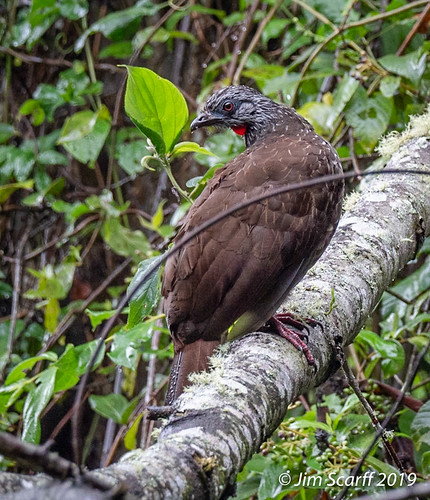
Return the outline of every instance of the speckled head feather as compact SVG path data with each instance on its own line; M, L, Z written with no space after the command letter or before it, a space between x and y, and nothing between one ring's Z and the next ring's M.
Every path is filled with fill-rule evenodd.
M295 110L268 98L258 91L242 85L225 87L213 94L207 101L198 116L191 124L191 130L210 125L231 128L237 133L245 136L245 142L248 147L269 133L274 132L285 133L289 135L296 135L312 129L311 125L298 115Z

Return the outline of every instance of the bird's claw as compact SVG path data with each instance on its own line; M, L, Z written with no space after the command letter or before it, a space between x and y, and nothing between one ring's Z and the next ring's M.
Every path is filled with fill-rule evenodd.
M309 337L309 333L308 326L313 327L318 325L321 326L320 323L312 319L307 319L304 321L299 321L290 313L280 313L271 317L264 327L274 327L279 334L293 345L297 349L303 353L307 361L310 366L315 366L315 359L309 349L307 344Z

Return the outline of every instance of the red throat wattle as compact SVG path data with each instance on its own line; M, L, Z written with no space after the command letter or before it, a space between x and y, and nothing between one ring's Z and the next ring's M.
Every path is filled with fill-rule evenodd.
M232 127L232 130L237 134L243 136L246 132L246 125L238 125L240 126L236 126Z

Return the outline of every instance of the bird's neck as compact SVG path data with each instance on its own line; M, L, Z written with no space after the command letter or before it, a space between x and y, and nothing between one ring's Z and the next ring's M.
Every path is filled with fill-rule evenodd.
M315 131L312 126L292 108L281 105L275 105L269 114L262 118L246 125L246 131L244 135L246 148L263 139L268 135L276 132L285 136L295 136L307 134Z

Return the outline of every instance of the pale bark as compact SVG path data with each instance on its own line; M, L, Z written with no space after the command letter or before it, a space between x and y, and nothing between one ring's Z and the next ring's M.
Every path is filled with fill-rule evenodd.
M310 332L309 347L316 360L316 370L308 366L304 357L287 342L275 335L259 333L251 334L224 348L211 374L200 376L199 382L177 400L175 414L163 428L156 444L145 451L137 450L125 455L119 463L92 473L112 480L113 484L123 481L137 497L168 499L192 498L214 499L226 494L233 485L237 474L246 462L280 423L288 406L297 396L324 381L337 366L338 345L351 343L383 293L406 263L414 258L424 237L430 233L430 176L398 174L373 177L364 181L361 193L347 202L347 208L332 243L318 263L290 296L284 308L318 320L324 328L317 326ZM388 168L430 169L430 141L424 137L407 142L391 159ZM43 487L30 496L28 490L12 498L48 498L50 493ZM83 498L82 488L78 493L70 487L67 498Z

